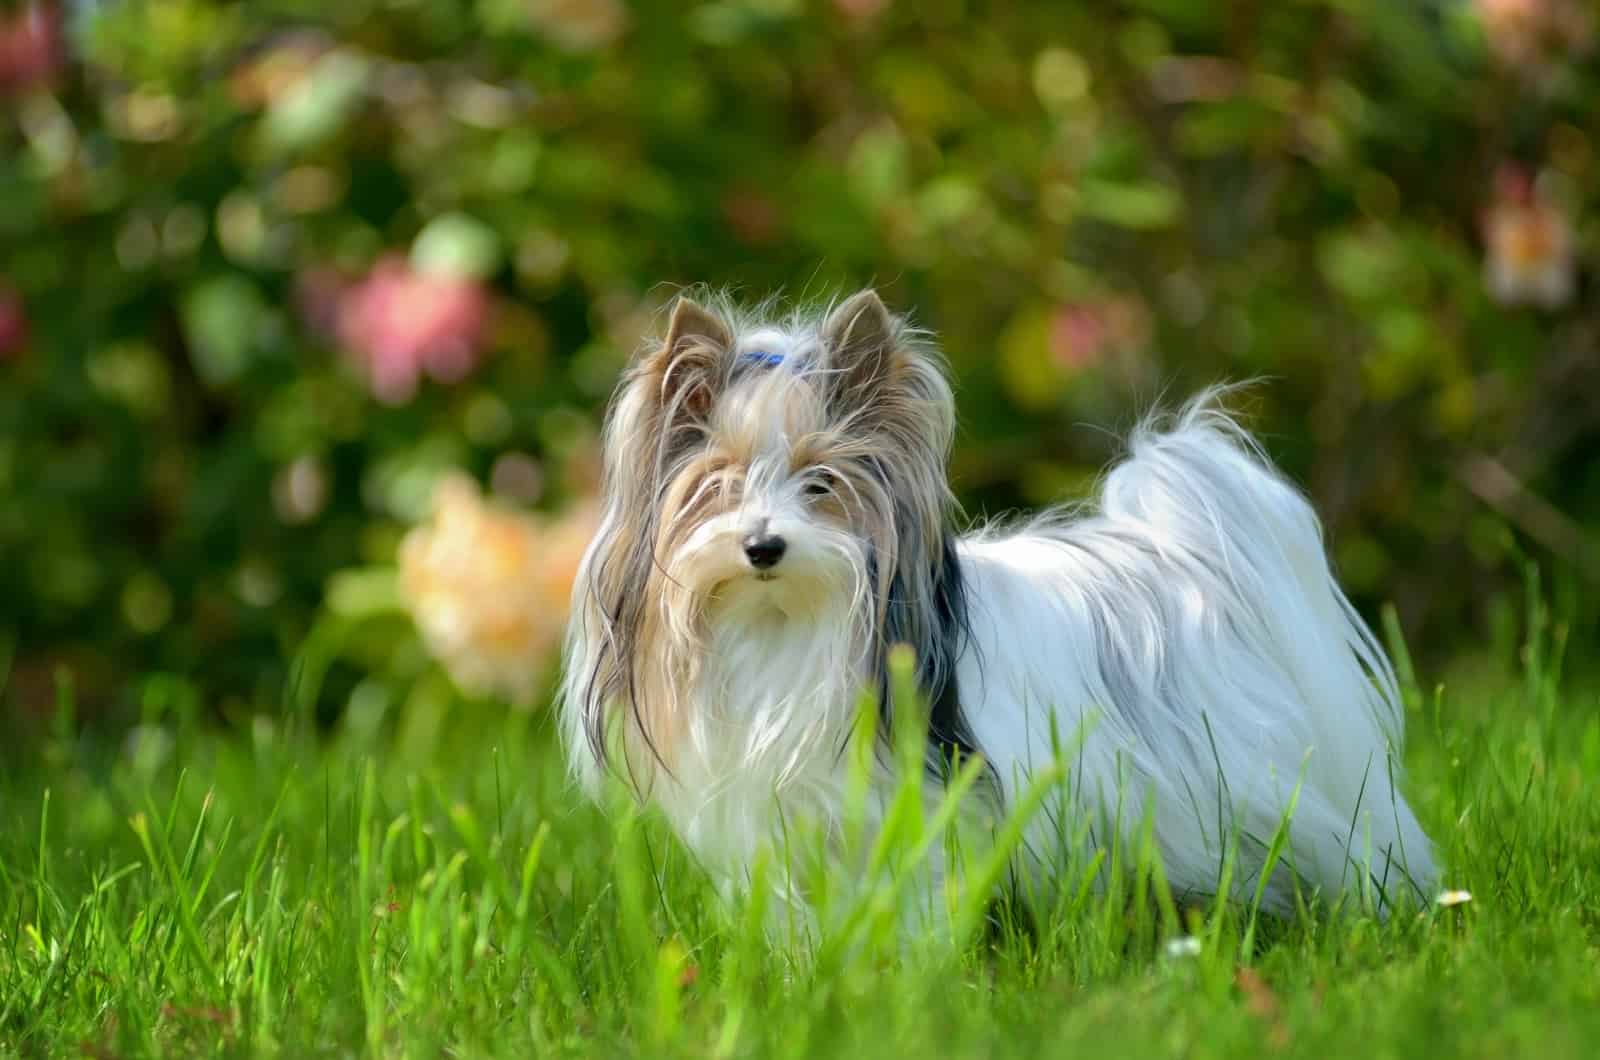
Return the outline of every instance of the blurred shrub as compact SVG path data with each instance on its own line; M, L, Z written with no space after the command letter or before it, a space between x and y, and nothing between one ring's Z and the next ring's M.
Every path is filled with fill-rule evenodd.
M1116 4L754 0L424 0L310 5L302 0L7 0L0 12L0 593L17 652L13 688L26 704L48 699L58 664L74 667L86 701L104 703L133 671L190 673L225 706L274 697L338 570L391 565L405 526L425 517L440 476L465 470L505 502L560 511L591 492L596 416L623 361L675 285L698 281L807 297L870 281L942 336L958 379L963 429L953 475L975 509L1041 504L1083 488L1112 450L1107 435L1155 400L1219 378L1270 377L1252 399L1257 427L1326 513L1343 571L1364 607L1396 599L1409 632L1434 645L1478 621L1507 573L1506 525L1563 566L1596 574L1592 528L1600 518L1594 298L1580 271L1596 243L1596 23L1580 0L1317 0L1287 5L1130 0Z

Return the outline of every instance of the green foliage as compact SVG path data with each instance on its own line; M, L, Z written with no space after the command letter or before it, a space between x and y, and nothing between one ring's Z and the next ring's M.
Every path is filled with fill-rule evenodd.
M1535 32L1478 4L1335 0L1244 7L1179 0L1075 3L506 0L339 3L124 0L88 6L24 39L15 3L0 18L5 40L56 44L0 55L0 405L0 596L19 654L15 696L44 710L58 664L77 672L86 710L134 716L125 676L151 666L195 675L230 713L286 687L283 659L311 625L334 571L386 561L437 473L458 465L486 479L508 455L543 471L518 497L554 509L587 492L596 417L624 359L674 286L698 281L807 298L868 281L940 335L958 380L963 428L952 476L975 510L1041 505L1078 492L1111 453L1104 431L1202 382L1265 375L1250 407L1271 448L1320 503L1342 570L1364 607L1393 598L1406 628L1431 650L1466 626L1502 623L1492 588L1511 575L1506 524L1560 569L1595 569L1592 529L1600 518L1594 387L1597 320L1588 288L1559 289L1593 247L1598 66L1581 3L1535 0ZM1521 271L1485 287L1485 213L1523 200L1508 173L1525 175L1548 231L1523 228Z

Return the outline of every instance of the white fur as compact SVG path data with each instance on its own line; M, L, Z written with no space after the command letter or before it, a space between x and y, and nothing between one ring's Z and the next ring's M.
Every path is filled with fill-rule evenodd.
M1201 402L1165 434L1147 427L1134 434L1130 456L1105 479L1096 514L1049 514L1015 531L979 534L960 549L972 594L976 649L960 661L960 689L978 745L996 768L1008 800L1050 751L1052 720L1061 743L1078 749L1070 788L1079 813L1098 816L1122 798L1121 828L1132 832L1149 809L1164 869L1176 892L1215 890L1223 846L1235 829L1241 845L1235 890L1251 894L1263 855L1298 786L1288 862L1303 881L1330 896L1372 878L1392 896L1433 882L1432 847L1396 786L1404 720L1392 669L1330 573L1317 521L1310 507L1228 418ZM1266 897L1278 910L1290 907L1291 875L1279 868ZM1032 850L1046 848L1051 821L1036 820Z
M1297 796L1285 859L1266 892L1269 908L1289 910L1297 879L1328 896L1371 882L1393 895L1434 884L1431 846L1396 786L1404 720L1392 669L1328 569L1320 528L1311 508L1207 394L1169 425L1141 427L1090 508L1048 513L1016 528L983 530L960 541L957 550L968 593L970 631L955 672L962 713L1009 806L1060 748L1071 751L1070 776L1053 811L1033 820L1019 868L1049 884L1064 811L1098 844L1114 829L1131 839L1149 814L1166 877L1176 893L1214 894L1226 848L1237 843L1232 893L1253 894L1267 844ZM809 514L799 473L788 468L786 431L773 429L751 465L747 492L737 509L710 519L661 563L672 592L693 594L703 607L659 601L663 623L692 623L671 638L694 647L693 675L671 692L687 729L666 768L648 770L643 789L713 870L735 883L796 818L837 829L843 812L846 741L860 691L871 679L872 590L863 543ZM563 723L576 769L591 784L600 776L577 689L605 632L574 623ZM783 534L790 548L774 579L763 580L742 560L738 540L761 519ZM737 394L723 412L740 415Z

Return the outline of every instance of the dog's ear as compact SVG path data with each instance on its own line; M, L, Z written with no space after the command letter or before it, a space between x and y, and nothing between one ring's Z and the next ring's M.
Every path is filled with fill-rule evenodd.
M853 406L868 400L891 379L899 356L895 321L876 292L869 287L848 298L829 315L823 327L823 338L836 373L835 391L842 403Z
M733 344L732 330L719 315L686 296L680 296L673 308L666 336L660 348L648 356L641 366L658 406L673 420L687 419L703 420L708 414L727 370L728 354Z

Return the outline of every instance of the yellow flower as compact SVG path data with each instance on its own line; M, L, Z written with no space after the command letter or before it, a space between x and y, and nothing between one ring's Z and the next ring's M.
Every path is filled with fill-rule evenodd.
M399 549L400 591L429 651L464 691L498 696L526 706L558 653L578 564L597 523L597 507L586 501L555 520L504 510L484 500L475 482L461 475L445 479L435 492L431 519L408 532Z

